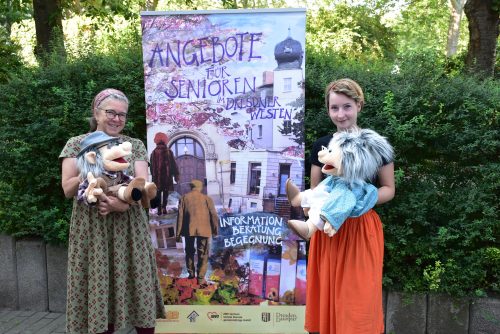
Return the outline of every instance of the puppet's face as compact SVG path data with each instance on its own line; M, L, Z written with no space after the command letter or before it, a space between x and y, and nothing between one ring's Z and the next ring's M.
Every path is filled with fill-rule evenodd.
M318 160L324 164L322 172L328 175L333 175L337 176L348 183L370 181L374 179L379 169L384 163L384 161L390 162L393 158L393 152L392 148L385 138L381 136L373 130L364 129L360 130L344 131L335 133L327 148L325 148L318 153Z
M98 148L98 153L103 162L103 166L106 171L116 172L124 170L128 168L130 164L125 160L125 157L131 154L132 149L132 145L130 142L126 142L120 143L115 141L111 141ZM84 155L88 163L92 164L96 164L97 159L99 159L95 151L90 151Z
M341 174L342 170L341 166L342 160L342 153L340 148L336 145L329 145L328 149L325 147L320 151L318 153L318 160L324 164L322 171L324 174L338 176Z
M130 164L125 160L125 156L131 155L132 147L131 142L124 142L120 144L116 143L111 143L98 149L102 157L105 170L110 171L120 171L124 170L129 167Z

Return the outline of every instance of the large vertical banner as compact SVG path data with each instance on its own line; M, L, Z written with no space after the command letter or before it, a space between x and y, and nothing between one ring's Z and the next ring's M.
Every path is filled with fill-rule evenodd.
M287 219L300 217L301 212L290 207L286 198L285 183L289 177L299 186L303 186L304 160L304 79L305 9L285 9L281 10L242 10L142 13L143 58L147 111L148 151L151 157L151 178L158 185L157 207L150 210L150 232L156 251L159 277L168 317L160 321L156 330L161 333L303 333L306 271L305 243L297 239L286 226ZM177 222L182 197L190 193L192 180L200 180L205 194L213 201L217 215L218 234L200 238L201 232L179 238ZM211 217L191 219L182 213L184 225L191 231L213 231ZM203 256L203 248L208 242L208 256ZM190 257L196 248L198 255Z

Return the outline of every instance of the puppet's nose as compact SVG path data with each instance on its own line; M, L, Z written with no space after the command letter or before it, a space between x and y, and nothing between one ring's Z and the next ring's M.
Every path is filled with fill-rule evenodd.
M132 150L132 144L129 142L122 142L124 143L120 144L121 148L125 151L127 152L131 152Z

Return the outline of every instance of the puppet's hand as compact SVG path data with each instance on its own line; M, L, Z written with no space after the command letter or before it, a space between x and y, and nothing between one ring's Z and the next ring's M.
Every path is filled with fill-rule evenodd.
M103 194L103 189L99 188L97 179L95 178L91 172L89 172L87 176L88 182L89 184L84 194L87 199L88 204L89 203L93 203L97 202L98 198L97 197Z
M330 223L326 222L325 221L324 229L324 233L326 233L329 237L333 237L333 235L337 232Z

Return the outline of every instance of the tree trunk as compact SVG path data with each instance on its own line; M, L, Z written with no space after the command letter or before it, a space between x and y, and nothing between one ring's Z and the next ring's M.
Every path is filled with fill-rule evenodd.
M499 13L493 9L493 4L494 0L469 0L465 6L464 9L469 22L469 42L468 51L466 59L466 67L469 72L478 74L483 77L488 76L493 76L496 57L496 46L499 33L499 24L500 20Z
M36 33L36 39L35 54L39 59L53 51L56 51L63 56L65 53L63 38L62 15L62 8L61 10L60 0L33 0L33 9Z
M448 30L447 51L447 57L450 57L456 54L457 50L458 42L460 34L460 25L462 17L464 6L467 0L448 0L449 7L451 12L449 26Z

